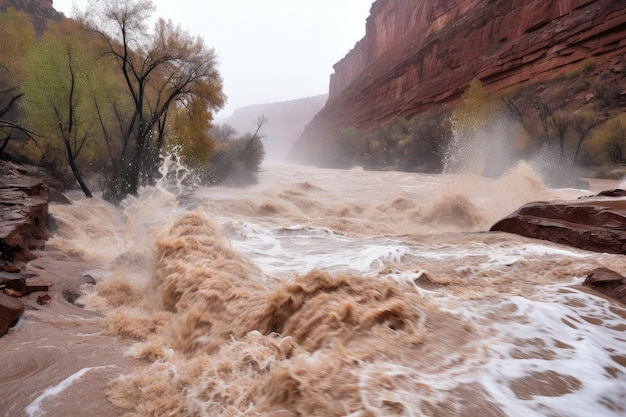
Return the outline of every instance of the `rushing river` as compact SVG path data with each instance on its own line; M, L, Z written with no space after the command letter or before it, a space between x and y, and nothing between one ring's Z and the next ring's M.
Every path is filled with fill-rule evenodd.
M50 303L39 307L32 299L21 323L0 341L4 369L0 371L0 416L127 415L138 416L417 416L622 417L626 415L626 309L578 286L592 269L602 265L626 274L626 256L593 253L502 233L486 233L494 222L528 201L577 198L590 192L576 189L549 190L527 165L521 164L498 180L470 176L329 170L287 165L265 165L257 186L243 188L201 187L190 190L161 186L146 189L118 209L101 201L76 198L73 205L50 207L59 227L40 258L28 266L34 273L44 274L57 288ZM66 301L70 280L75 287L90 280L97 285L82 284L81 310ZM618 187L615 182L593 184L595 188Z

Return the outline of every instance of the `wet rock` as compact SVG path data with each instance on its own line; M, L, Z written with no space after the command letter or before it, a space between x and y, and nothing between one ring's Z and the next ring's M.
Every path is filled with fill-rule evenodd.
M536 202L525 205L513 213L498 222L491 227L490 231L501 231L553 242L591 251L620 254L626 254L626 200L621 199L599 198L580 200L571 203L553 202Z
M96 285L96 281L94 278L87 274L78 279L66 284L62 286L62 294L65 299L70 303L78 307L84 308L84 305L78 302L79 298L83 295L83 291L80 289L84 285Z
M5 288L2 290L3 294L7 295L13 298L21 298L24 294L24 292L16 290L9 288Z
M626 197L626 190L622 189L615 189L611 190L606 190L599 193L598 196L615 197Z
M588 275L583 283L583 285L603 294L620 302L626 304L626 278L613 270L602 267L595 269Z
M11 273L16 273L20 271L20 268L14 264L6 263L6 261L2 261L0 264L1 265L0 270L1 271Z
M97 283L96 279L91 276L92 275L86 274L78 280L77 281L78 285L86 284L91 285L96 285Z
M25 283L25 290L29 293L35 292L48 291L50 286L50 284L41 280L35 279L27 279Z
M64 290L62 293L63 296L69 303L82 308L84 306L76 301L81 297L81 293L77 291L68 290Z
M23 175L15 165L0 160L0 259L9 264L19 264L34 259L32 250L42 248L48 237L47 223L48 219L48 189L40 179Z
M38 296L36 300L37 304L41 305L45 305L49 303L51 301L51 297L49 294L46 294Z
M0 286L22 292L25 291L26 284L24 279L20 274L14 273L0 272Z
M49 198L49 202L52 203L64 205L69 205L72 203L71 202L62 192L58 190L53 188L49 188L48 190Z
M0 292L0 337L5 335L10 327L14 325L22 314L24 310L24 304L19 300Z

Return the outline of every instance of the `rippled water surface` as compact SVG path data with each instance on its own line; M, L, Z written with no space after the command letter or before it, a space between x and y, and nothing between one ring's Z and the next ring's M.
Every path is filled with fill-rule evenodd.
M51 304L38 307L32 298L20 325L0 340L0 349L12 365L0 371L0 414L40 416L72 415L293 416L626 416L626 309L578 286L592 269L602 265L626 274L626 256L593 253L502 233L486 233L492 223L528 201L577 198L590 192L575 189L549 190L529 167L522 164L501 178L320 169L286 165L265 166L257 186L245 188L202 187L191 190L149 188L117 209L99 200L76 199L74 205L50 207L60 227L41 258L28 267L45 272L55 288ZM84 310L67 303L64 292L80 292ZM594 188L615 188L619 183L593 183Z

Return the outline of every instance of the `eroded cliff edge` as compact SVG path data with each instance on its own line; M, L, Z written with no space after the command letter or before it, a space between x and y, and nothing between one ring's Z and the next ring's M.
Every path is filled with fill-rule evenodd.
M623 0L560 0L547 2L540 0L435 0L431 2L419 2L412 0L378 0L373 4L366 26L366 35L347 56L334 66L335 72L331 77L329 99L324 107L307 126L292 151L292 156L300 162L322 164L330 156L325 154L326 145L340 128L350 126L367 129L385 122L399 114L406 117L453 106L474 77L480 78L483 84L501 90L526 81L549 79L579 67L584 60L591 59L608 70L624 73L626 60L626 10Z

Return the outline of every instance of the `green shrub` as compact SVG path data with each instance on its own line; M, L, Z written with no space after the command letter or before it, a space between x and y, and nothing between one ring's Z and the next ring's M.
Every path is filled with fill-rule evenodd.
M214 184L225 183L235 185L249 185L257 182L257 174L265 156L265 151L260 132L260 128L265 122L259 123L257 131L239 136L233 128L227 125L213 127L210 132L215 141L215 152L212 157L210 167L198 175L200 178L207 182Z
M573 80L579 77L581 71L575 70L566 74L565 76L567 80Z
M596 61L592 58L588 58L583 61L582 65L582 69L585 73L589 73L595 70L595 69L597 65Z
M622 113L617 116L608 120L594 130L590 141L587 147L587 151L592 160L601 165L622 164L626 164L626 113Z
M576 85L574 88L574 93L579 93L586 90L590 87L591 83L587 80L580 80Z

